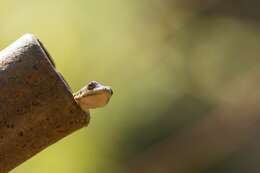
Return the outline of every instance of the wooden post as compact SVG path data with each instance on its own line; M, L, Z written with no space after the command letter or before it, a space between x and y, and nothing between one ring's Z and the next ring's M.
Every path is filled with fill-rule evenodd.
M89 118L89 112L83 112L74 100L73 96L69 87L61 75L56 70L53 62L49 54L37 38L30 34L26 34L0 53L0 173L6 173L45 148L78 129L88 124Z

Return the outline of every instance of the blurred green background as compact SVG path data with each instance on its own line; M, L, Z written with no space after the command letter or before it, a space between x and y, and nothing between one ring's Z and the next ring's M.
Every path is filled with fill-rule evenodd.
M44 1L22 0L1 0L0 13L0 49L5 47L26 33L32 33L38 36L52 56L58 69L75 92L92 79L113 87L115 93L107 107L91 111L91 121L88 127L74 133L46 149L12 171L14 173L105 173L120 173L124 172L139 173L206 172L210 173L221 172L259 172L260 147L259 108L258 69L260 61L260 20L259 2L255 0L163 0L99 0L95 1L83 0Z

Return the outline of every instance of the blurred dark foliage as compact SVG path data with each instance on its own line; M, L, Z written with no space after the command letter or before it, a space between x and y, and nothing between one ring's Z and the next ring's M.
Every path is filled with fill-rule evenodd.
M258 165L260 147L259 146L259 140L255 140L260 136L258 124L251 125L255 128L254 134L242 134L241 138L245 135L251 136L242 146L234 141L234 150L224 154L219 158L212 162L198 163L193 163L193 161L189 161L185 164L185 159L179 159L183 161L180 165L186 165L190 169L184 169L168 165L172 162L173 166L176 158L171 151L176 147L173 143L168 145L164 145L164 141L172 141L177 140L176 136L189 129L195 124L202 120L217 109L218 105L224 103L212 101L215 99L205 96L203 89L198 86L191 69L190 60L195 59L192 52L196 51L198 45L204 44L205 40L214 33L218 23L213 23L219 18L231 18L240 21L242 25L249 25L255 29L259 29L258 21L260 17L259 5L259 1L251 1L241 0L235 1L227 0L213 0L209 1L203 0L185 0L181 1L154 1L157 6L158 11L162 10L167 16L166 24L168 23L165 31L169 37L165 40L170 45L177 44L178 49L183 51L183 59L186 59L184 75L188 80L187 85L192 95L183 95L172 103L170 107L166 108L165 111L153 112L161 115L152 123L132 131L131 134L126 134L127 139L124 139L123 150L130 151L132 157L128 158L136 161L131 165L130 172L155 173L160 172L164 173L179 172L205 172L209 173L220 172L259 172L260 168ZM249 54L259 53L246 48L243 44L243 38L233 38L237 44L227 44L229 50L236 52L233 58L227 54L223 64L225 66L218 66L224 74L217 83L218 87L222 88L230 85L231 81L238 78L249 70L257 66L258 59L258 55L253 57ZM189 14L180 30L175 30L171 27L171 15L176 15L172 12L177 8L179 10ZM197 140L195 139L189 139L180 145L187 145L191 148L193 147L192 140ZM215 152L206 149L206 152L218 153L222 153L221 149L216 148ZM242 52L249 55L249 57L238 56ZM225 114L225 107L231 106L223 104L223 114ZM208 23L204 23L205 19L214 21ZM237 92L232 97L239 99ZM247 111L242 111L243 116L247 116ZM218 137L219 142L226 139ZM204 154L197 158L203 157L208 158ZM169 67L170 74L173 67ZM251 109L258 109L254 105ZM165 147L169 150L168 156ZM258 37L256 42L260 43ZM257 92L255 89L250 92ZM220 96L226 93L219 93ZM210 71L206 72L203 73L210 73ZM192 142L187 144L187 141ZM235 126L233 128L240 128ZM240 105L234 105L235 107ZM224 131L218 133L226 132Z
M172 138L176 135L182 130L188 127L192 126L192 124L207 115L213 106L211 105L209 100L196 96L188 95L184 95L173 102L171 106L165 109L164 112L153 112L160 115L156 120L149 123L145 126L139 127L141 128L134 129L123 137L122 137L121 141L124 143L120 144L126 148L122 148L122 151L127 151L131 151L129 158L123 158L127 160L134 156L138 155L138 153L145 151L154 145L168 138ZM125 156L126 153L124 152L123 155Z
M235 17L240 19L243 20L257 24L260 17L260 12L258 7L260 6L260 2L256 0L203 0L185 0L181 1L176 0L178 1L169 1L165 2L165 4L172 5L177 5L184 10L187 10L196 13L197 17L203 17L220 16Z

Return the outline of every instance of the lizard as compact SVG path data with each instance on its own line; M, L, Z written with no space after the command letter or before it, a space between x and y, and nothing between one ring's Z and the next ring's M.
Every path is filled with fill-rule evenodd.
M109 101L112 95L113 95L113 91L111 87L109 86L105 86L95 81L92 81L89 83L84 87L75 93L73 95L76 102L80 107L83 111L88 112L90 108L91 109L102 107L106 105Z

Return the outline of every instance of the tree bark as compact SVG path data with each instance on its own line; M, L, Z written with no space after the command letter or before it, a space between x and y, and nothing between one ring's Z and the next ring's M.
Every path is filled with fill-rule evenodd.
M88 124L89 120L89 112L83 112L74 100L73 96L69 87L61 75L56 70L53 62L50 56L39 40L34 36L30 34L26 34L0 53L0 142L0 173L4 173L11 170L45 148L66 136L76 130Z

